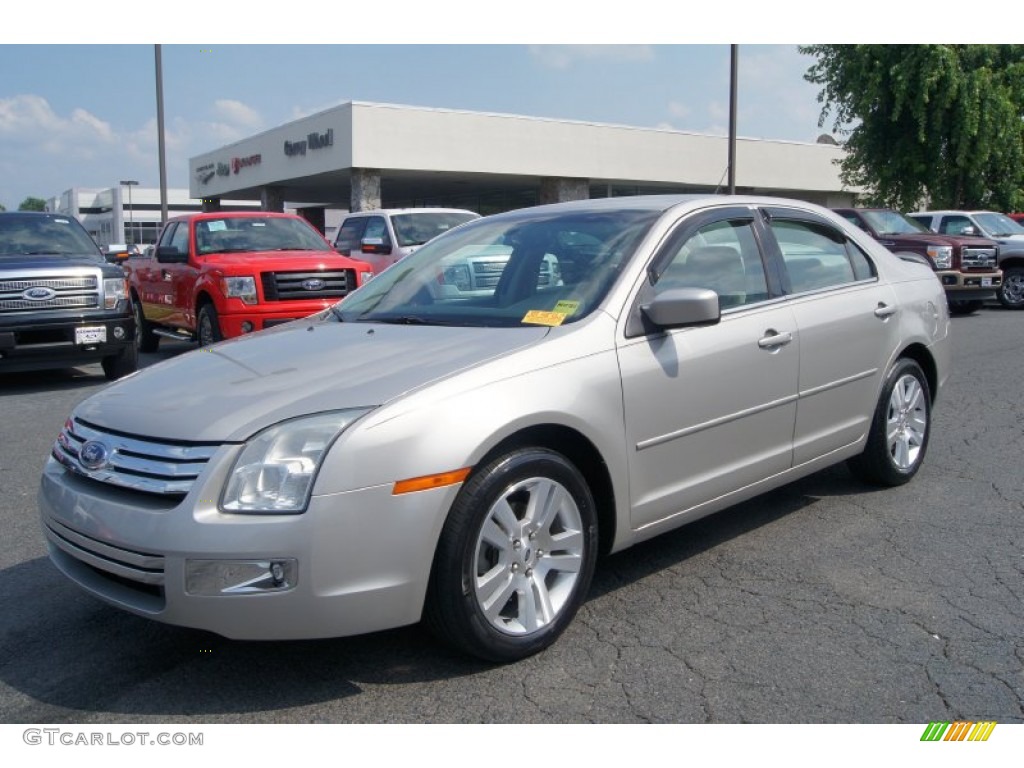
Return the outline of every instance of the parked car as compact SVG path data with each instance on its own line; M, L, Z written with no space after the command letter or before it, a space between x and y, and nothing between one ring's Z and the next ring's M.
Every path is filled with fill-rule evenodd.
M981 308L985 300L996 298L1003 277L997 266L999 248L995 241L972 236L958 235L940 235L933 233L923 224L913 220L894 210L882 208L834 208L835 212L873 237L877 241L896 254L914 254L926 258L944 287L951 312L955 314L970 314Z
M373 276L369 264L338 255L312 225L295 214L238 211L201 213L170 219L160 233L155 254L128 259L124 264L137 317L139 351L155 352L161 337L197 341L201 346L302 318L330 306Z
M339 253L364 261L372 265L374 273L378 274L399 260L409 255L429 240L461 224L480 217L475 213L469 210L441 208L407 208L374 210L349 213L342 222L335 239L335 246Z
M247 639L315 638L368 632L420 621L458 648L487 659L511 662L554 643L586 597L598 552L615 552L839 461L870 483L893 487L911 480L924 462L932 426L931 407L949 372L949 318L941 286L928 265L903 261L825 209L798 201L751 197L660 196L601 199L518 210L474 221L437 238L330 310L296 323L174 358L104 390L77 406L59 436L42 477L39 501L51 559L65 575L108 603L152 619ZM486 294L449 292L450 268L497 249L509 249L499 279ZM549 256L558 260L560 281L540 280Z
M0 372L61 368L99 362L108 380L121 377L136 370L135 325L123 272L119 266L106 263L101 250L75 218L59 214L27 212L0 212Z
M910 218L920 222L934 232L942 234L982 236L996 241L999 246L999 266L1003 273L1003 282L997 297L1003 306L1012 309L1024 309L1024 227L1002 213L987 211L926 211L909 214Z

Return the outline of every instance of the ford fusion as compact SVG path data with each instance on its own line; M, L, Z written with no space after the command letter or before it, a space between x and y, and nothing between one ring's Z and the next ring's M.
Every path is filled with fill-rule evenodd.
M899 259L833 214L808 203L769 198L655 196L582 201L515 211L470 222L435 239L336 305L312 317L171 359L111 385L77 406L57 438L40 484L39 501L51 559L69 579L110 604L142 616L242 639L344 637L423 621L446 642L485 659L512 662L553 644L585 599L599 553L614 552L840 461L867 482L894 487L913 478L927 454L933 402L949 370L948 315L941 286L927 266Z

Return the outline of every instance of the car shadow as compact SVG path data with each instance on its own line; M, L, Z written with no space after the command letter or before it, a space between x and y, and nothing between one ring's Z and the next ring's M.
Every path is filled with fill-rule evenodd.
M84 594L66 580L44 556L0 571L0 608L6 626L0 638L0 681L35 701L18 712L7 712L6 722L74 722L106 716L129 720L141 716L162 718L235 716L276 711L357 696L368 686L405 685L476 675L494 667L446 648L419 625L352 638L279 642L236 642L207 632L165 625L120 611ZM866 489L841 466L824 470L800 481L601 560L587 601L599 598L816 503L818 497L861 493ZM546 653L521 663L539 665L555 663L566 649L557 644Z

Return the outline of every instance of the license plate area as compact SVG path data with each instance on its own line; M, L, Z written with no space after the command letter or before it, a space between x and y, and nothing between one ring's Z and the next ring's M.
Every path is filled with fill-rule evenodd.
M992 287L992 278L988 277L982 277L981 280L981 287Z
M78 345L92 345L107 342L107 330L105 326L85 326L75 328L75 343Z

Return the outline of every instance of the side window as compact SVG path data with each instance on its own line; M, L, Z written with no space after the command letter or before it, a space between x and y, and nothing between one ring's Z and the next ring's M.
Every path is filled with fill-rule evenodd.
M800 293L839 286L870 278L873 274L872 265L865 254L838 231L824 225L806 221L773 219L770 226L781 251L789 278L792 293Z
M339 229L335 245L339 252L343 255L349 255L352 250L359 250L363 231L366 225L367 217L350 217L344 221Z
M164 231L159 241L158 246L168 246L172 245L172 241L175 231L179 228L179 223L171 223Z
M385 246L391 246L391 239L389 235L385 219L379 216L373 216L371 217L366 217L366 226L360 240L366 239L377 238L381 239Z
M842 211L837 214L850 223L862 230L862 231L869 232L868 228L858 215L854 214L854 213Z
M963 235L968 228L972 228L972 232L974 231L972 222L968 217L964 216L955 215L953 216L943 216L938 230L940 234L959 235Z
M748 221L726 221L713 222L699 229L678 246L654 287L655 293L682 287L708 288L718 293L720 308L725 309L767 300L768 291L764 268L751 225Z
M188 240L189 227L187 223L179 223L173 234L169 244L178 249L179 253L185 254L189 253Z

